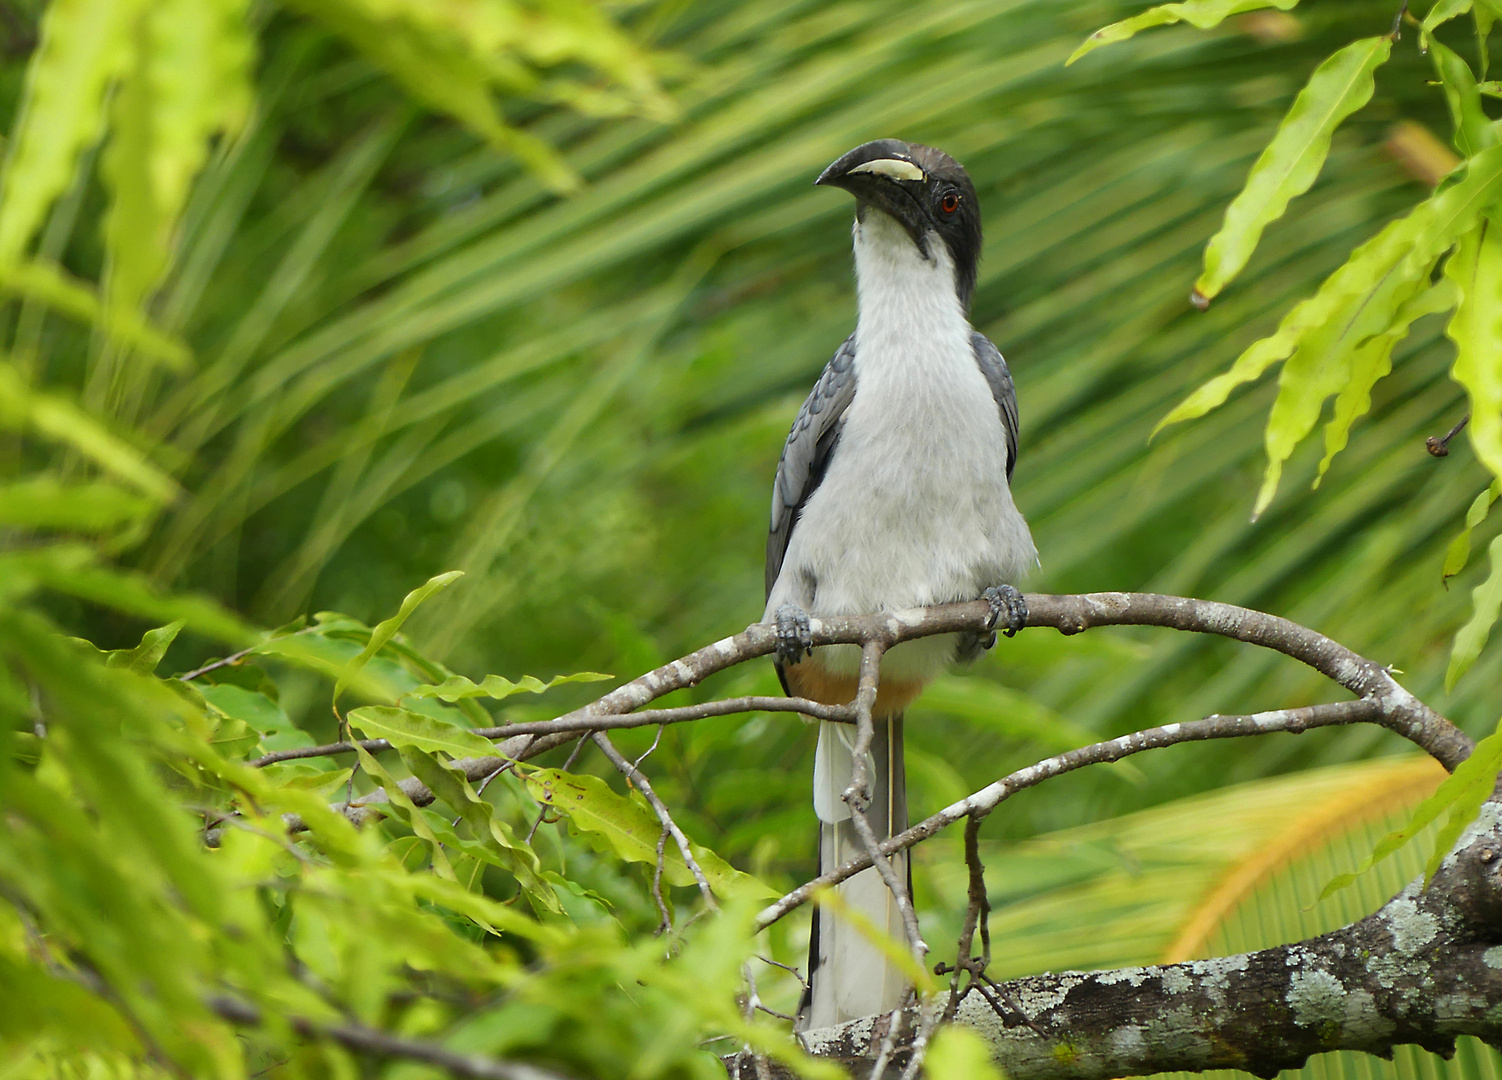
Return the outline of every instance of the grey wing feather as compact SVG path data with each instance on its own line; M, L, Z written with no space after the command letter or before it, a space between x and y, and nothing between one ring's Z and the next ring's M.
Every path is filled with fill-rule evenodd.
M853 334L838 349L802 406L788 436L778 465L771 503L771 514L766 556L765 585L769 596L778 577L798 513L822 480L838 438L844 414L855 394L854 339Z
M1005 360L995 345L981 333L974 332L971 339L973 351L979 367L987 381L999 410L1007 444L1007 476L1010 481L1016 460L1018 448L1019 418L1013 380Z

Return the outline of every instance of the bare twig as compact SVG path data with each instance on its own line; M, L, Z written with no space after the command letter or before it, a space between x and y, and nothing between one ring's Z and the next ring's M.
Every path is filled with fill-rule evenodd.
M904 1011L903 1007L899 1006L886 1015L884 1021L878 1020L884 1027L878 1051L869 1074L869 1080L883 1080L887 1064L895 1047L897 1033Z
M1166 725L1065 752L1010 774L877 845L880 854L886 856L905 850L967 816L985 816L1012 795L1051 778L1089 765L1116 761L1143 751L1188 742L1275 732L1297 733L1314 728L1370 721L1380 715L1381 705L1370 698L1248 715L1215 715L1199 721ZM870 856L862 854L792 891L758 914L757 929L764 929L810 899L814 891L837 884L872 865Z
M745 696L670 709L648 710L626 715L573 713L551 720L473 729L473 733L484 738L503 739L540 735L578 734L689 722L701 719L750 712L796 713L818 719L849 722L854 720L853 706L832 706L806 699ZM284 761L353 752L355 743L338 742L318 746L294 748L267 754L249 763L259 767ZM389 750L391 745L384 738L359 741L359 747L373 753Z
M1466 427L1470 419L1470 414L1468 410L1462 417L1443 437L1438 438L1431 436L1426 439L1425 444L1427 452L1438 459L1449 455L1449 442Z
M548 1069L453 1051L438 1044L404 1037L353 1023L320 1024L301 1017L290 1017L291 1026L305 1036L328 1038L353 1050L416 1061L438 1066L457 1076L478 1080L568 1080L563 1075ZM209 1001L210 1007L223 1019L242 1026L260 1026L263 1016L257 1007L242 1000L216 996Z
M964 851L968 871L967 912L957 943L956 960L952 973L949 999L944 1011L945 1020L953 1018L964 995L979 983L978 972L984 972L989 962L990 950L988 921L989 905L984 878L984 868L979 855L978 835L981 818L973 815L965 822ZM973 942L978 925L982 938L982 957L972 958ZM969 974L969 982L961 989L961 973Z
M709 908L717 907L712 891L704 874L692 852L689 840L673 820L667 807L656 794L647 778L630 762L623 757L604 732L596 732L592 737L595 743L620 772L635 784L656 814L664 829L672 835L686 864L693 875Z
M660 923L655 933L659 937L672 929L671 912L663 896L661 885L664 863L666 842L670 834L665 825L660 832L656 847L656 857L651 889L651 894L660 914Z
M850 786L841 795L850 809L852 826L870 864L874 866L898 906L909 943L921 968L929 948L921 935L915 912L904 882L878 848L878 841L867 815L872 796L868 762L874 735L873 707L878 694L880 661L886 650L886 643L878 638L863 645L856 705L858 732L852 752L853 760Z
M939 1007L935 996L930 999L920 1000L918 1008L919 1018L917 1028L910 1049L910 1056L899 1080L914 1080L925 1060L929 1041L939 1022L943 1010Z

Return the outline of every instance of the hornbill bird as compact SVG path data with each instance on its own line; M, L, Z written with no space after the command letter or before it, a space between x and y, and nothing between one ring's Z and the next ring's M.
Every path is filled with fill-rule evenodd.
M778 626L777 672L786 693L832 704L850 702L856 694L860 649L852 645L811 648L809 617L882 612L984 597L992 604L993 622L1013 634L1027 619L1021 596L1011 583L1038 561L1030 530L1012 500L1010 480L1017 452L1018 416L1012 378L998 348L967 321L983 236L974 186L962 166L938 149L884 138L856 147L829 166L815 183L845 189L857 199L853 234L858 303L856 328L827 365L792 426L776 471L766 560L767 619ZM869 771L872 781L867 817L879 840L907 826L902 716L923 685L952 663L972 660L996 641L993 632L928 637L896 646L882 660ZM909 991L899 969L853 925L821 909L814 916L809 965L810 988L799 1011L800 1028L818 1028L894 1009ZM821 721L816 751L813 800L820 827L820 869L827 872L861 851L842 795L851 782L855 725ZM844 902L900 942L905 937L899 907L873 868L839 885ZM892 859L899 878L911 878L905 855Z

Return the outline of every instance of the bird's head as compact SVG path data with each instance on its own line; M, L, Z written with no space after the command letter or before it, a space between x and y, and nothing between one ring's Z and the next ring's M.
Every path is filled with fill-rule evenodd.
M857 218L862 221L873 210L891 217L902 226L924 259L933 259L932 242L944 243L955 271L955 284L962 306L967 308L974 288L982 240L981 220L974 187L964 168L950 156L934 148L893 139L879 139L854 148L829 165L817 179L816 184L844 188L857 198Z

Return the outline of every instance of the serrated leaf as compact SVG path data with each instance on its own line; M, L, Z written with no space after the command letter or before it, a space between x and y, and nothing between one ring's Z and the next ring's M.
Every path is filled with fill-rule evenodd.
M1489 546L1490 571L1486 579L1472 590L1473 613L1470 619L1456 634L1445 679L1446 692L1450 691L1462 675L1474 664L1485 644L1502 608L1502 536L1497 536Z
M1462 572L1468 562L1471 549L1471 537L1473 530L1485 520L1491 506L1502 493L1502 479L1492 480L1487 490L1476 496L1467 511L1464 527L1451 542L1447 549L1442 570L1442 582Z
M595 682L613 679L611 675L592 672L582 672L557 676L545 683L533 676L524 676L515 682L493 674L486 677L479 685L462 676L452 675L439 684L418 686L403 696L415 698L437 698L449 703L471 698L484 697L501 700L519 692L540 693L562 684Z
M1383 837L1354 873L1338 875L1327 884L1319 896L1323 899L1350 885L1361 875L1402 847L1448 808L1452 815L1436 840L1436 847L1430 858L1425 878L1427 884L1464 829L1475 817L1495 786L1502 763L1502 723L1496 732L1480 741L1467 759L1460 763L1451 775L1445 778L1435 792L1419 805L1407 825Z
M1458 54L1426 34L1425 39L1435 66L1451 117L1454 134L1453 143L1463 156L1469 157L1497 143L1498 137L1496 129L1481 107L1481 93L1476 79L1470 68Z
M1285 316L1276 332L1246 348L1227 373L1214 377L1191 393L1156 426L1154 434L1165 426L1204 415L1223 403L1236 386L1260 377L1272 364L1288 359L1266 433L1269 464L1257 505L1258 514L1275 492L1284 459L1316 423L1324 401L1349 383L1352 350L1374 335L1388 330L1415 282L1421 282L1443 252L1474 223L1483 210L1495 201L1502 182L1502 150L1495 146L1468 160L1464 178L1436 193L1356 249L1342 266L1328 276L1314 295L1300 302Z
M371 738L385 739L396 747L409 747L428 752L444 752L456 758L494 755L495 747L490 741L465 729L427 715L396 707L368 706L349 711L347 717L349 724Z
M1295 7L1299 0L1184 0L1184 2L1160 4L1130 18L1113 23L1096 31L1079 46L1066 62L1066 66L1097 48L1129 39L1140 31L1159 26L1187 22L1199 29L1210 29L1232 15L1269 8L1286 11Z
M51 203L69 184L78 155L102 133L107 89L129 62L131 30L145 0L57 0L44 10L36 52L27 66L25 91L0 178L0 264L18 264Z
M1413 283L1418 293L1404 302L1386 329L1359 345L1352 355L1348 382L1337 394L1332 417L1325 429L1326 452L1319 465L1314 483L1316 488L1336 455L1347 446L1351 424L1370 409L1372 387L1391 372L1391 356L1395 347L1408 333L1413 323L1424 316L1441 313L1454 308L1459 294L1453 283L1446 279L1423 289L1424 277Z
M1203 271L1195 285L1195 291L1204 301L1213 298L1245 267L1267 225L1283 215L1291 199L1307 191L1318 175L1328 155L1333 134L1342 121L1368 102L1374 90L1374 72L1391 54L1392 41L1384 36L1358 40L1335 53L1317 68L1288 111L1272 139L1253 165L1243 188L1228 207L1223 225L1206 247Z
M611 852L628 862L656 864L657 842L663 828L654 813L643 803L620 796L597 777L550 769L527 771L523 778L529 792L537 801L565 815L581 834L603 841L602 850ZM771 898L780 894L754 877L737 870L709 849L690 843L690 850L714 892L724 897ZM695 880L676 845L671 839L664 847L663 876L668 883L679 886L693 885Z
M111 187L112 201L105 220L105 237L111 260L107 278L110 303L115 309L134 309L158 284L174 247L176 225L192 179L203 165L213 136L235 131L251 112L250 69L253 48L245 17L246 0L153 0L133 38L132 60L112 103L113 136L104 156L103 172Z
M1446 332L1456 346L1456 358L1450 374L1466 389L1472 407L1468 435L1478 457L1494 476L1502 477L1502 228L1488 219L1462 239L1458 249L1446 265L1445 275L1459 287L1461 297Z
M421 586L407 594L395 615L381 622L373 629L368 644L349 663L336 681L333 693L333 701L336 706L339 698L349 682L394 635L417 607L432 595L440 591L463 575L464 571L450 571L431 578Z

